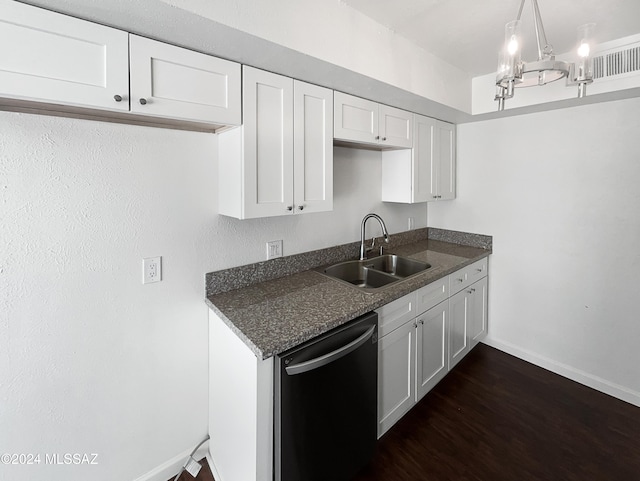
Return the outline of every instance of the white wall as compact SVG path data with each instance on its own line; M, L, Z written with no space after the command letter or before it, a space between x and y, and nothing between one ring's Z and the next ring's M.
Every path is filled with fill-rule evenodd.
M361 217L374 210L386 220L391 233L406 230L407 216L414 216L417 228L426 226L426 206L381 205L380 200L380 152L336 148L335 171L335 212L246 222L217 216L216 135L3 112L0 114L0 453L40 453L44 460L37 466L0 466L0 478L21 481L37 479L64 479L68 481L149 479L146 473L192 449L208 432L207 309L203 299L205 272L265 259L265 241L284 238L284 252L290 254L357 240ZM97 466L45 466L45 453L99 453ZM141 285L141 258L163 255L163 282L149 285Z
M339 0L263 0L259 2L243 0L160 0L168 4L314 57L384 82L407 91L466 112L471 112L471 75L435 56Z
M633 99L462 125L458 126L458 199L449 203L429 204L429 226L457 229L493 235L494 253L490 260L489 343L538 364L631 402L640 405L640 334L637 273L640 269L640 212L640 161L640 99Z

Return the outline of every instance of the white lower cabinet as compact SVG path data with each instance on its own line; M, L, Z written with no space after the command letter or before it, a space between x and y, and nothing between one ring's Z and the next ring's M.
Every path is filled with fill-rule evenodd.
M423 314L417 318L417 340L416 360L417 370L416 374L417 384L417 400L419 400L437 384L448 372L447 348L448 344L448 327L449 304L447 300Z
M415 321L410 321L378 340L378 438L382 435L406 413L415 403L415 370L416 328Z
M487 333L487 259L485 258L386 305L377 310L379 318L378 401L378 438L382 435L441 380ZM463 282L455 282L462 278Z

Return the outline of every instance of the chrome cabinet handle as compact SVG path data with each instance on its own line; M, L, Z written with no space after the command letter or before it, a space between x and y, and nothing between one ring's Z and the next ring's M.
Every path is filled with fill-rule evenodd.
M300 205L299 207L298 205L298 209L301 211L304 209L304 205Z
M422 320L419 320L420 324L423 325L424 325L424 320L420 319Z
M114 94L114 100L117 102L121 102L123 100L122 96L116 94L115 96Z
M468 294L472 294L474 292L472 290L468 290L466 291Z
M477 290L475 288L471 288L471 291L474 292Z
M145 105L147 104L147 100L145 98L141 98L140 97L139 102L141 105Z
M291 211L293 210L293 206L287 206L287 211Z
M484 270L481 268L477 268L477 270L476 268L477 272L481 272Z
M462 278L457 278L456 280L459 282L463 282L465 280Z

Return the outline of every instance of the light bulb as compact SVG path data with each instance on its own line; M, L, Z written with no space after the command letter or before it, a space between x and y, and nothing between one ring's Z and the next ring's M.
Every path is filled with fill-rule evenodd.
M519 47L517 38L514 34L510 39L508 43L507 49L508 53L512 56L517 52Z
M590 53L590 48L589 44L585 42L585 43L580 44L580 45L577 52L579 57L584 58L584 57L588 57Z

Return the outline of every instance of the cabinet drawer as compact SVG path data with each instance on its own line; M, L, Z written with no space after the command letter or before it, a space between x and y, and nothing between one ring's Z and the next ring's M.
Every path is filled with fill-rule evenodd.
M418 315L425 312L449 297L449 277L446 277L425 286L416 291L417 298L416 303L417 304L416 313Z
M450 275L450 291L451 295L456 293L482 278L487 276L488 266L487 258L484 258Z
M414 318L416 315L416 293L414 292L388 303L375 311L378 313L378 336L381 338Z

